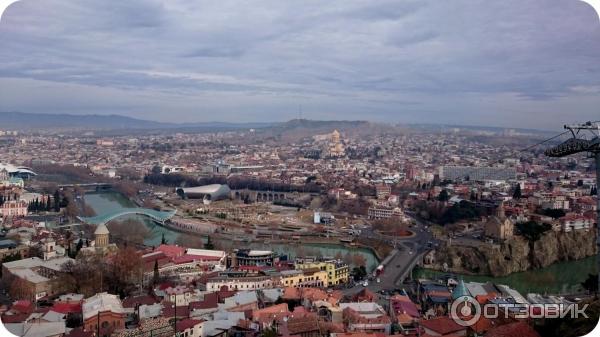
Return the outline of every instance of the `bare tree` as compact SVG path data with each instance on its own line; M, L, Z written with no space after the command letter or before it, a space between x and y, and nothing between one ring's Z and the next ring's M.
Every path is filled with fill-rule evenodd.
M107 278L106 280L108 288L111 292L123 296L127 296L142 282L143 270L144 265L140 253L130 246L118 250L116 254L111 259L107 267L109 273L106 274Z
M63 265L62 272L57 281L61 283L65 288L70 289L75 292L84 294L86 297L102 291L106 289L103 280L104 275L107 273L106 268L101 257L98 255L92 254L90 255L80 255L75 262L68 262Z
M187 234L180 234L175 241L175 243L183 247L190 248L202 248L204 247L204 243L201 237L193 235Z
M352 264L359 267L362 266L366 266L366 259L362 254L354 253L352 257Z
M110 232L112 237L127 243L138 244L143 244L145 240L149 238L151 234L147 227L141 222L136 220L128 219L123 221L114 221L110 222L107 226Z
M344 255L343 262L349 265L352 264L352 256L349 252Z

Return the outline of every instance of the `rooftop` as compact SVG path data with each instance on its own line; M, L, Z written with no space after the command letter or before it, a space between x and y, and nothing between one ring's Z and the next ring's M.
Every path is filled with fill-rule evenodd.
M94 316L100 312L104 312L109 311L115 313L125 313L125 311L120 300L117 295L109 294L105 292L103 293L99 293L95 295L84 300L82 307L83 317L84 320Z

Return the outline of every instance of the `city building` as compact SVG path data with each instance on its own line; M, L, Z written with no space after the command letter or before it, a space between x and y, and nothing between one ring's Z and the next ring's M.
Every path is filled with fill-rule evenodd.
M513 168L489 167L480 167L458 166L440 166L440 179L444 180L459 181L504 181L514 179L516 178L516 170Z
M28 215L28 205L25 201L21 200L9 200L0 205L0 217L24 217Z
M295 268L299 270L312 270L317 269L327 272L327 286L333 286L341 284L348 282L349 276L349 266L346 264L339 261L334 260L326 261L320 261L300 260L295 264Z
M238 277L218 276L207 280L206 285L206 291L213 292L223 289L230 290L249 290L268 289L273 288L275 283L272 277L268 276L248 276Z
M356 331L374 333L381 333L390 334L391 330L392 321L383 308L383 307L376 303L372 302L363 302L359 303L340 303L339 306L343 313L343 317L349 331Z
M196 199L203 199L207 203L214 201L226 199L230 197L231 190L228 185L214 184L209 185L199 186L196 187L180 188L177 189L177 193L181 196L185 198Z
M126 312L122 305L121 301L117 295L114 295L103 292L95 295L84 300L82 306L83 326L85 331L93 333L97 336L108 336L117 331L125 329L125 324Z
M9 177L14 177L21 178L26 180L32 177L37 175L33 170L27 167L19 167L9 164L4 164L0 163L0 171L5 171L8 173Z
M303 270L288 270L280 272L280 282L281 286L288 287L328 287L328 275L326 271L321 270L318 268L308 268Z
M232 267L247 266L273 266L276 259L276 254L271 251L265 251L245 249L235 249L230 255L228 265Z
M98 225L94 233L95 239L94 238L95 247L100 248L106 247L109 243L109 231L105 224L101 224L99 225Z
M384 199L390 195L392 191L391 186L387 184L378 184L375 186L376 190L376 197L379 199Z
M560 227L563 232L569 232L577 230L588 230L593 227L594 222L593 218L587 217L579 214L569 213L559 219L560 223Z
M484 225L484 235L495 240L501 241L511 239L514 234L514 225L513 221L505 216L504 209L504 205L502 204L498 206L497 214L494 216L489 217L489 218Z
M374 207L369 207L368 212L368 217L371 219L384 219L394 217L403 218L404 214L401 208L397 207L394 208L388 207L372 206Z
M450 318L446 316L441 316L431 319L427 320L423 320L419 323L423 328L426 334L433 336L467 336L467 328L460 325Z
M185 318L176 322L176 330L177 332L175 336L178 337L202 337L203 333L203 329L202 328L205 321L201 319Z
M345 150L343 145L341 141L341 136L338 130L334 130L329 136L329 141L325 143L324 147L322 151L325 157L337 158L345 155Z
M10 289L16 298L28 299L32 301L36 301L44 297L54 295L63 290L61 284L54 282L60 275L63 265L69 262L74 262L74 260L68 257L61 257L52 259L44 260L37 257L31 257L25 259L2 263L2 279L4 284L11 285Z

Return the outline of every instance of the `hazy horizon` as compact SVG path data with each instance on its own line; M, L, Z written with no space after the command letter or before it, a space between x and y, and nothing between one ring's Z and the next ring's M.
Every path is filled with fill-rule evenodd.
M360 1L329 2L307 1L246 3L238 1L204 2L150 0L109 3L85 0L74 3L64 0L22 0L7 8L0 25L0 111L106 115L113 114L162 122L281 122L301 117L316 120L366 120L382 123L418 123L469 125L556 130L565 123L597 120L600 115L600 21L591 6L576 0L543 1L537 0L494 2L465 0L445 2L407 0L378 2Z

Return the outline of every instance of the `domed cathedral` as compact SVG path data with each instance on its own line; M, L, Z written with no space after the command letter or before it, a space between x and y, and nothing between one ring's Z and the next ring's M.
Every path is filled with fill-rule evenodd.
M506 217L504 210L504 203L502 202L498 207L495 216L491 216L485 224L484 227L484 232L485 236L491 238L495 240L502 241L507 240L512 238L514 234L514 225L513 221Z
M109 244L109 231L105 224L102 224L98 225L94 233L95 238L94 241L94 246L98 248L102 248L108 246Z
M109 238L110 232L105 224L99 224L94 233L94 240L89 246L81 248L78 254L87 255L101 255L103 256L114 252L119 249L116 244L110 243Z
M324 151L323 151L326 157L341 157L345 155L345 150L343 145L341 141L341 135L338 130L334 130L330 135L329 143L326 144Z

